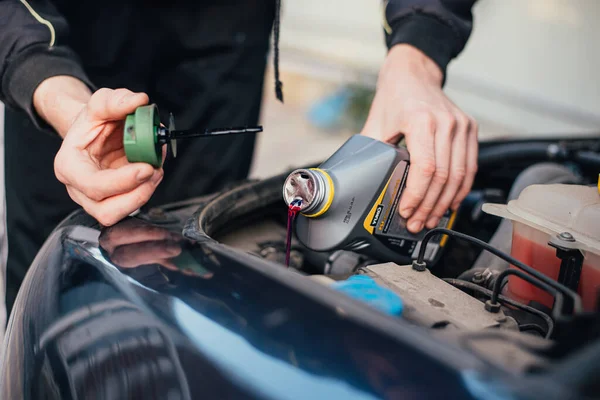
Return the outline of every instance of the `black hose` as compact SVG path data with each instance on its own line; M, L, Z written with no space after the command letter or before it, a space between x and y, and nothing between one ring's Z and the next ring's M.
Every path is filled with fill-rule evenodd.
M281 190L287 174L282 174L265 180L247 182L216 196L201 207L196 212L188 221L183 231L185 236L195 241L215 241L214 237L223 231L229 228L231 223L248 216L266 214L274 206L280 205L285 211L285 205L282 199Z
M576 153L574 159L578 162L587 166L594 167L600 167L600 154L595 152L589 151L581 151Z
M564 299L563 295L557 290L536 279L520 270L508 269L500 273L495 282L492 294L491 301L493 304L497 304L498 297L502 289L503 281L510 275L515 275L528 282L538 287L554 296L555 300L555 303L553 307L553 316L556 320L560 315L560 310L563 310Z
M559 154L552 151L553 147L550 147L550 143L507 143L484 148L479 151L478 162L479 166L483 166L493 164L505 164L507 159L514 160L530 160L534 161L560 159Z
M545 336L546 333L544 332L543 328L536 324L521 324L523 325L519 325L519 329L521 332L530 331L535 331L541 335L541 336Z
M550 316L543 312L534 308L508 298L502 295L501 294L498 298L504 303L535 315L543 319L547 325L547 330L545 338L550 338L554 330L554 322ZM470 282L466 282L458 279L445 278L444 281L460 289L466 289L474 291L491 298L493 292L490 290L482 287Z
M186 223L183 230L184 237L198 241L216 241L214 237L230 228L230 224L246 217L255 216L260 217L272 212L285 214L286 206L282 196L282 188L286 178L292 170L263 180L252 180L233 187L211 198L207 203L202 205ZM303 168L311 168L317 166L313 164ZM272 207L281 207L280 212Z
M491 246L487 243L474 237L445 228L434 228L426 233L422 240L417 260L412 265L423 266L426 247L429 241L435 236L439 234L444 234L454 238L458 238L476 245L503 259L509 263L517 267L533 276L547 285L554 288L572 299L573 305L573 310L577 313L582 313L582 305L580 296L575 292L550 278L529 266L501 251Z
M498 164L504 164L509 160L513 161L520 160L526 160L534 162L541 161L561 161L572 160L591 167L600 167L600 154L594 151L584 150L569 149L562 146L557 143L549 142L517 143L513 143L499 144L480 149L478 157L478 166L484 166Z

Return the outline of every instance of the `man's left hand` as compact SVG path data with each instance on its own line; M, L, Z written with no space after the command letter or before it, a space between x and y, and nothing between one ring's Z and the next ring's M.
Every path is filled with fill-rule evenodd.
M457 107L442 91L442 71L434 62L417 48L401 43L390 50L380 73L375 98L362 134L394 145L404 136L411 160L411 166L399 207L400 214L408 220L407 228L415 234L425 227L434 228L449 207L455 211L471 189L477 169L478 141L478 127L476 122Z

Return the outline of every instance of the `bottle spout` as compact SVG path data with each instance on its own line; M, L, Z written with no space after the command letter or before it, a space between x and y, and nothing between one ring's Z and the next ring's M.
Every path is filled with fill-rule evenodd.
M319 210L322 206L326 197L327 189L326 182L320 171L316 170L299 169L292 172L287 178L284 184L283 191L283 196L284 200L288 206L293 205L299 205L301 214L309 214Z

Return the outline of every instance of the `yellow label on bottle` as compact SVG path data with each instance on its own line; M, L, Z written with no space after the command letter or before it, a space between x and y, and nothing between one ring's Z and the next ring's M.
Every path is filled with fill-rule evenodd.
M382 202L388 187L391 180L391 176L380 194L377 200L374 204L371 210L363 222L363 226L369 233L373 234L375 226L370 221L375 221L379 219L378 215L376 219L376 214L377 210L381 211L381 207L379 206Z

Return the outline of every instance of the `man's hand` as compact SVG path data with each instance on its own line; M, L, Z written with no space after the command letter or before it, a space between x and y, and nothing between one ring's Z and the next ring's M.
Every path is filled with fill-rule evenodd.
M101 89L86 98L83 84L73 78L65 77L55 77L43 82L34 95L34 103L39 114L51 124L64 138L62 145L55 159L55 172L57 179L66 185L70 197L103 225L110 226L136 210L148 201L163 177L163 168L155 169L147 163L129 163L126 158L122 142L124 119L138 107L148 103L148 95L141 93L134 93L125 89Z
M442 74L438 66L422 52L409 45L401 44L393 47L390 51L380 73L376 95L362 134L389 143L397 143L404 135L411 160L411 167L399 208L400 215L408 220L408 229L414 233L421 231L423 227L434 228L448 208L457 209L470 190L477 170L478 128L474 120L459 109L446 97L441 88Z

